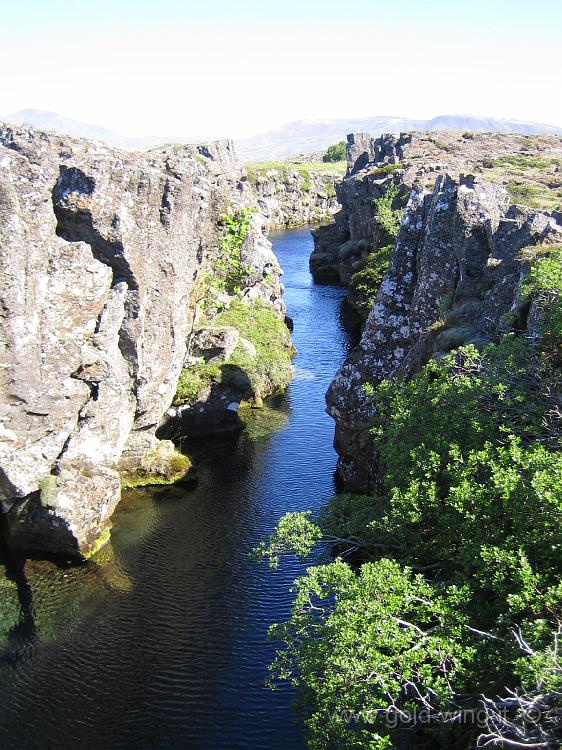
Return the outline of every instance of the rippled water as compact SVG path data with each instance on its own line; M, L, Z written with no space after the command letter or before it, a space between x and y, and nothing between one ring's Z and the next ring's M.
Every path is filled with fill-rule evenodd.
M324 412L324 394L349 345L342 289L313 284L307 268L312 239L307 229L273 235L274 248L285 272L286 304L295 323L296 375L287 393L273 411L254 414L248 431L235 438L205 441L186 447L198 464L201 479L194 490L179 489L128 491L115 514L112 539L95 564L66 568L43 561L12 561L0 570L0 750L101 749L216 750L220 749L299 750L303 746L288 687L271 692L264 685L274 646L266 641L267 626L286 617L290 608L290 583L305 567L290 559L274 571L249 559L246 553L270 532L283 512L317 507L333 493L333 473L336 457L332 449L333 423Z

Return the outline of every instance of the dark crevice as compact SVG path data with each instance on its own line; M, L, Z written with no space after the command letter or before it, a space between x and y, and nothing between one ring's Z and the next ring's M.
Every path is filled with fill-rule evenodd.
M56 235L69 242L84 242L89 245L95 258L111 268L113 272L113 286L121 281L125 281L130 289L138 289L138 284L127 260L124 255L123 243L117 239L110 240L102 236L95 227L90 209L90 200L95 188L95 181L79 169L61 165L59 177L52 191L53 210L57 219Z

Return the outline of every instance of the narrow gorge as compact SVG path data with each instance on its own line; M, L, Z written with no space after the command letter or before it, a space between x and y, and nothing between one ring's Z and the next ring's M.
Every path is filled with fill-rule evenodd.
M560 665L562 489L561 434L562 141L561 137L443 132L347 136L347 165L326 163L318 153L282 162L241 164L230 141L128 152L94 142L12 125L0 125L1 380L0 399L0 487L2 540L0 590L0 688L6 749L56 747L64 722L66 746L96 750L105 733L112 748L327 748L398 750L533 746L550 750L559 744ZM537 703L542 713L530 727L525 711ZM483 724L464 719L480 709ZM509 699L509 722L500 714Z

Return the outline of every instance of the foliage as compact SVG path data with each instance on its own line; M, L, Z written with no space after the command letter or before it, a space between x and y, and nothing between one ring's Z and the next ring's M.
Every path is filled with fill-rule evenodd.
M526 255L533 254L534 260L529 273L522 284L522 298L535 300L541 308L541 333L544 337L546 346L556 349L560 356L562 345L562 245L553 246L540 248L537 254L537 248L529 248Z
M277 568L280 556L291 551L299 557L306 557L311 551L315 543L322 538L322 533L311 517L311 512L288 512L282 517L267 543L262 541L253 552L253 556L257 559L267 559L271 568Z
M362 316L366 317L370 311L375 301L378 290L382 282L389 263L390 258L394 248L394 245L386 245L369 254L364 268L353 274L350 280L350 289L352 290L354 298L354 305L358 311Z
M402 164L398 162L399 163L392 163L381 165L383 166L373 168L370 173L369 173L371 177L377 177L386 176L394 172L403 168Z
M213 319L213 326L231 326L237 328L241 336L252 344L257 352L255 357L243 346L239 343L227 362L221 365L200 363L182 369L174 400L175 405L195 403L204 389L210 386L214 382L226 384L231 383L241 390L253 395L258 400L284 389L292 376L291 357L293 353L289 332L285 324L270 307L258 300L252 303L233 300L228 308Z
M466 747L477 740L503 747L503 739L553 739L552 726L541 720L529 729L522 710L549 690L555 707L562 707L562 670L557 652L562 618L562 456L560 452L560 419L554 430L547 414L558 398L557 371L523 340L510 334L481 353L469 345L437 362L431 360L414 379L363 385L363 393L376 404L377 420L372 432L378 446L382 480L376 496L340 495L332 500L317 519L288 517L261 550L262 556L275 557L291 548L302 554L319 539L335 542L340 555L354 554L355 568L339 558L330 564L313 567L296 583L296 596L290 620L272 629L272 636L281 643L272 670L273 681L288 680L301 688L302 706L311 748L393 748L394 729L416 733L411 746L437 748ZM560 281L557 255L540 258L524 287L530 295L549 294ZM481 708L487 724L480 728L463 716ZM420 710L429 718L419 720Z
M403 211L402 209L393 209L393 205L398 195L398 186L392 181L388 186L383 196L374 200L375 212L375 219L379 226L392 238L396 238L400 227Z
M220 382L221 378L221 370L219 366L215 364L208 364L203 362L182 368L179 378L173 402L174 405L194 404L203 390L214 382Z
M251 208L242 208L234 215L226 214L223 219L224 230L219 239L219 254L214 266L213 282L223 291L229 294L239 294L244 281L252 270L243 264L241 256L242 248L246 239L255 209Z
M338 162L346 159L346 147L347 145L345 141L341 141L336 144L330 146L327 150L323 157L323 162Z

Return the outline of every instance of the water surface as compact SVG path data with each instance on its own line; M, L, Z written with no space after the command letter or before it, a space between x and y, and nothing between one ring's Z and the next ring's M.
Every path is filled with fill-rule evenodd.
M43 561L17 561L0 568L0 750L100 749L157 750L300 750L304 745L291 703L294 696L288 687L271 692L263 685L275 646L267 641L267 626L289 615L291 582L305 567L294 560L283 561L276 572L248 558L248 551L270 532L286 511L316 508L333 494L333 423L324 411L324 394L350 343L345 322L344 289L313 283L307 268L312 243L307 228L274 235L271 239L283 269L287 310L295 322L296 376L273 413L265 413L242 435L183 446L193 455L201 474L196 489L128 490L115 515L112 538L96 564L66 568Z

